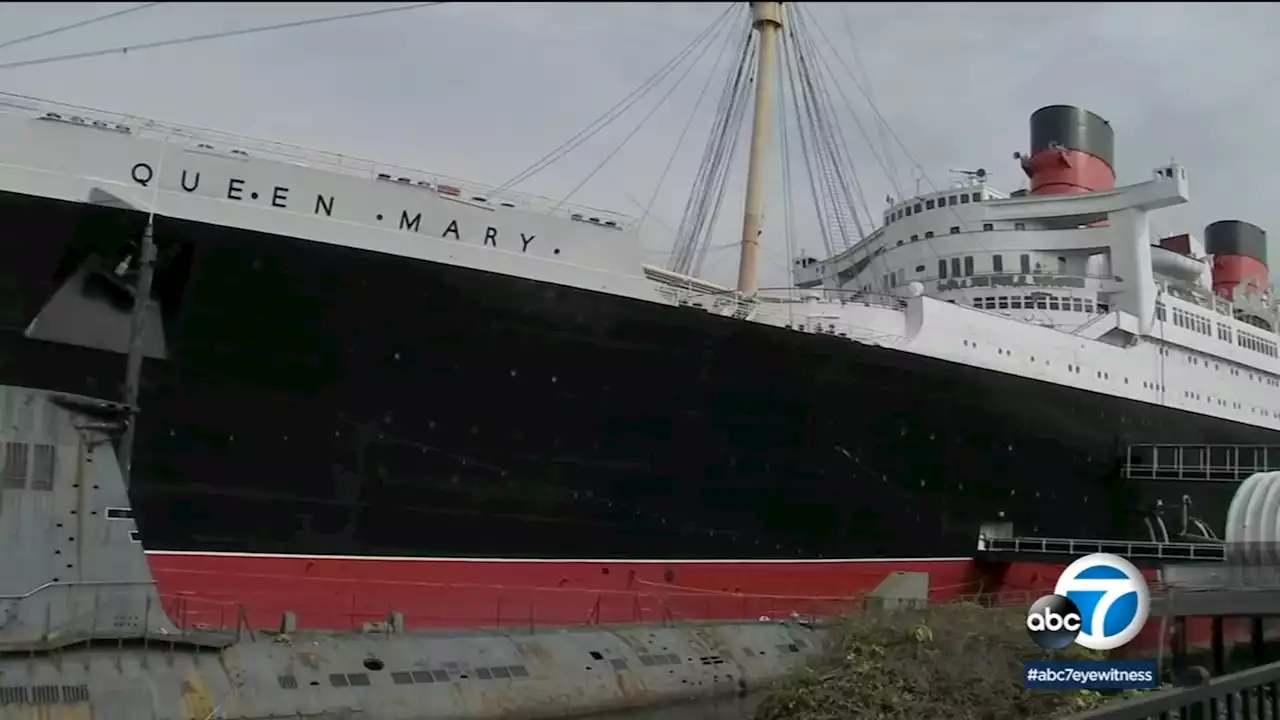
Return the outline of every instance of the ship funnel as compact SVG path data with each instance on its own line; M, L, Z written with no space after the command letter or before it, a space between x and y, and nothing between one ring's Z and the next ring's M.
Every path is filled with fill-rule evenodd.
M1031 195L1073 194L1115 188L1114 155L1114 133L1108 121L1089 111L1074 106L1054 105L1040 108L1030 116L1030 156L1021 158L1023 170L1031 180Z
M1236 292L1250 293L1265 290L1269 284L1269 275L1267 263L1267 233L1256 225L1238 220L1223 220L1208 225L1204 230L1205 251L1213 256L1212 271L1213 290L1216 294L1231 300Z

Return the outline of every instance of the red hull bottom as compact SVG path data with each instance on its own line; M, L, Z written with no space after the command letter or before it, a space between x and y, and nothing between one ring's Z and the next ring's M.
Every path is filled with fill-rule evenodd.
M923 572L929 575L930 601L937 604L985 595L1005 604L1023 604L1051 590L1065 564L1016 563L1003 566L995 576L968 558L813 561L649 561L444 559L189 553L156 551L147 554L162 599L172 619L181 626L228 627L242 621L255 628L278 628L285 611L293 612L300 629L351 629L387 619L393 610L402 613L407 628L517 627L696 620L728 620L789 617L793 614L827 616L859 609L865 596L893 572ZM1160 623L1152 621L1131 648L1149 652L1160 646ZM1208 619L1189 622L1189 641L1195 647L1210 642ZM1229 640L1248 639L1248 623L1230 623Z

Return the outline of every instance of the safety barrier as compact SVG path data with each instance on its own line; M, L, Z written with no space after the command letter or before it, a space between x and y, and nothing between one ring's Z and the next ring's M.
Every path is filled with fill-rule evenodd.
M1189 720L1202 718L1206 720L1267 719L1280 718L1280 706L1276 703L1280 688L1280 661L1212 679L1201 685L1160 691L1128 699L1088 712L1072 716L1067 720L1144 720L1149 718Z

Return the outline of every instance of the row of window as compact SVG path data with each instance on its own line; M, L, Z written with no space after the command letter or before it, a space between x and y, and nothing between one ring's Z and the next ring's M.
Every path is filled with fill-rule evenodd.
M956 257L938 259L938 280L952 278L969 277L976 274L975 256ZM1019 273L1028 274L1043 272L1045 267L1039 262L1032 263L1031 255L1022 253L1019 257ZM881 275L881 282L886 289L902 285L906 280L904 268ZM1006 272L1003 260L1004 256L1000 254L994 254L990 256L992 274ZM1058 257L1058 273L1065 274L1067 270L1065 257ZM914 273L923 274L926 270L926 265L917 265ZM870 284L862 286L863 291L871 291Z
M918 201L913 204L904 205L884 215L885 224L887 225L915 214L919 214L927 210L939 209L958 205L981 202L983 198L982 192L966 192L938 198Z
M972 302L974 307L987 310L1028 309L1080 312L1091 314L1095 312L1102 314L1109 312L1109 305L1102 303L1095 304L1089 299L1063 297L1041 294L1033 296L992 296L975 298Z
M1270 357L1277 357L1277 344L1273 341L1265 339L1242 330L1237 332L1237 344L1242 347L1261 353Z
M1208 336L1212 337L1212 323L1206 318L1197 314L1175 307L1172 314L1174 325ZM1164 321L1164 304L1157 304L1157 318Z
M1175 307L1171 313L1173 325L1213 338L1214 323L1200 315ZM1280 349L1275 341L1263 338L1241 330L1235 333L1235 343L1239 346L1274 358L1280 356ZM1217 339L1228 343L1232 342L1232 329L1223 323L1216 323ZM1170 316L1164 303L1158 301L1155 309L1156 319L1163 322Z

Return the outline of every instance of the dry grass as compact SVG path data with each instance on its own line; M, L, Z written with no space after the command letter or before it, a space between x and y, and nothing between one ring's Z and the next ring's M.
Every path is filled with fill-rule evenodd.
M1023 689L1022 664L1025 660L1098 657L1078 650L1049 653L1033 645L1025 629L1025 609L989 609L971 605L948 605L925 610L870 614L843 620L834 632L832 650L820 661L794 674L771 692L757 708L756 720L833 720L874 719L893 720L1006 720L1061 717L1097 706L1109 698L1087 691L1064 693Z

